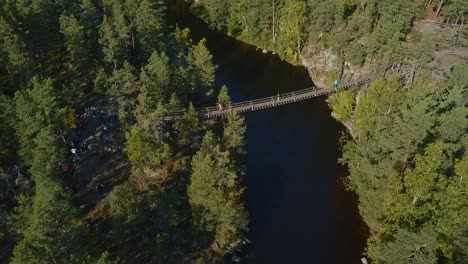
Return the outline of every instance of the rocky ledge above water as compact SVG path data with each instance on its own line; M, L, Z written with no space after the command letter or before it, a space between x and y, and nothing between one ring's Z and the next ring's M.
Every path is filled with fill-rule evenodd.
M330 49L320 49L304 48L301 55L301 64L307 69L312 80L317 86L322 87L330 86L333 78L338 78L343 81L347 81L355 77L371 73L372 71L372 62L366 62L362 65L352 65L351 63L344 61Z

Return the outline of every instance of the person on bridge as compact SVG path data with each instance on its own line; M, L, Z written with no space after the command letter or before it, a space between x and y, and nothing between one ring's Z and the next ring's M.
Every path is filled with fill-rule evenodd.
M333 81L333 85L335 90L336 90L340 81L337 79Z
M219 110L222 111L223 109L222 105L219 103L218 104Z

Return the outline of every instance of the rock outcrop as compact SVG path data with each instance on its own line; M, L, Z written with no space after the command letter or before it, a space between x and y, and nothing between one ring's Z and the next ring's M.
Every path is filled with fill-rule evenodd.
M372 72L371 62L366 61L363 65L352 65L351 63L344 61L330 49L316 49L304 48L301 55L301 63L307 69L312 80L317 86L322 87L331 86L334 77L338 78L342 81L348 81L359 76L368 74Z

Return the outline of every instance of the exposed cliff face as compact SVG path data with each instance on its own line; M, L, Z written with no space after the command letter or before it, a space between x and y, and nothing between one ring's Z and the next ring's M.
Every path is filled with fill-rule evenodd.
M304 48L301 55L301 62L304 67L306 67L312 80L317 86L322 87L331 86L332 84L333 78L337 78L343 81L347 81L358 76L368 74L372 72L371 62L366 61L363 65L352 65L351 63L344 61L330 49L318 49Z
M372 63L371 61L367 61L362 65L352 65L351 63L344 61L330 49L318 49L314 50L306 48L302 51L301 58L301 64L308 69L309 75L316 86L323 87L332 86L332 82L334 78L338 78L343 82L365 75L372 73L374 69L371 67ZM342 123L347 129L353 138L356 138L355 121L352 117L351 120ZM360 99L367 89L368 85L360 86L355 94L356 98L356 104L359 104ZM331 112L333 117L338 120L335 113Z

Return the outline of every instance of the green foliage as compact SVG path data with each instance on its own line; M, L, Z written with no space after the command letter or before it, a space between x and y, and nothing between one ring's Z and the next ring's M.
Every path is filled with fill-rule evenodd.
M89 258L88 254L90 245L85 242L86 234L82 224L77 222L76 219L78 212L71 204L71 200L70 196L58 180L56 176L58 170L57 165L64 154L56 146L56 136L51 128L43 128L35 137L34 141L35 145L30 172L33 177L36 184L35 194L31 209L27 218L23 220L25 224L19 228L18 233L20 233L22 238L14 250L11 263L44 263L55 262L59 260L71 263L81 263ZM19 216L23 217L28 207L18 209ZM21 204L28 206L28 203Z
M420 81L408 87L405 100L399 107L397 114L393 120L393 124L381 137L381 143L384 148L392 152L388 157L398 161L405 161L417 152L430 134L436 124L437 108L437 102L432 85L427 81Z
M447 2L447 5L445 9L444 7L444 14L448 17L452 17L456 16L460 18L462 20L466 19L468 16L468 4L466 1L460 0L452 0Z
M177 29L172 33L166 23L164 0L85 0L77 1L63 0L49 1L7 0L0 4L0 126L0 168L10 171L13 161L21 166L29 185L12 186L16 176L9 176L4 186L18 192L16 197L2 195L2 202L7 200L7 204L1 207L1 232L18 240L11 263L121 263L120 259L126 262L151 263L181 263L187 261L187 257L196 255L212 242L212 237L201 235L193 230L187 187L189 168L186 162L200 146L201 134L207 128L199 120L192 101L198 104L213 103L213 92L215 85L213 57L206 46L206 39L193 46L188 29ZM69 176L62 173L60 167L69 157L62 147L62 136L66 139L71 130L76 128L78 110L89 103L84 99L101 99L117 111L126 137L126 149L132 168L132 179L114 188L108 194L108 206L98 207L90 213L86 207L86 218L75 205L78 201L60 181ZM218 240L225 244L236 245L240 228L246 225L245 218L237 219L238 211L245 213L240 197L241 187L236 181L229 193L232 197L219 215L220 223L217 227ZM187 108L186 118L170 123L163 120L166 111L179 111ZM88 236L86 221L101 212L105 213L92 221L95 237ZM224 170L234 173L238 165L230 161ZM237 121L237 129L243 133L245 127ZM223 155L241 155L233 149Z
M0 17L0 32L2 32L0 39L0 72L5 70L8 74L10 78L10 84L16 84L24 80L27 80L29 70L27 68L30 62L28 56L28 55L25 51L26 45L22 39L16 34L15 34L14 30L6 20L2 17ZM7 92L2 90L6 88L2 84L1 92Z
M450 81L451 86L456 87L461 90L464 88L468 87L468 74L467 76L468 68L468 64L464 63L459 63L454 66L452 71L450 74L449 83ZM466 92L464 92L465 94L464 96L465 100L467 99Z
M375 252L371 249L369 253L373 260L374 260L378 263L391 263L400 264L407 263L428 264L432 263L433 264L437 263L437 253L435 249L437 247L436 234L433 226L429 225L423 227L416 232L404 229L398 230L396 234L390 240L390 242L377 248Z
M336 119L342 122L347 122L352 116L354 111L355 103L356 105L355 99L355 95L351 92L347 90L331 95L327 100L331 108Z
M282 34L279 34L276 45L278 46L278 54L284 58L291 61L296 62L298 61L302 48L304 45L303 40L305 36L304 31L304 27L307 21L306 13L307 11L307 5L305 1L301 0L290 0L285 2L284 6L281 10L279 18L280 22L279 23Z
M187 59L189 66L188 74L190 79L191 86L194 92L200 99L209 96L213 93L214 76L217 66L213 64L213 57L209 51L206 46L206 39L202 39L198 44L191 47Z
M217 241L223 248L237 245L240 241L240 235L241 229L247 224L247 213L241 202L240 197L242 193L235 171L231 164L230 158L228 152L222 152L214 136L211 132L207 132L204 138L200 149L192 160L192 174L188 190L189 200L192 210L194 225L199 231L204 232L213 233Z
M111 98L117 105L119 116L121 120L125 124L129 124L132 118L133 109L135 108L135 103L131 96L135 94L137 90L136 81L138 80L134 74L135 70L128 62L125 62L122 67L123 68L114 69L111 76L107 80L109 90L107 91Z
M369 256L378 263L435 263L444 260L462 264L467 255L466 238L466 199L462 198L466 183L461 175L466 174L466 154L468 123L461 121L467 118L466 98L464 77L467 73L465 65L456 65L446 82L435 83L429 79L422 79L403 89L396 82L378 80L371 85L353 112L359 136L345 145L342 161L348 164L350 173L349 184L359 195L359 207L364 220L375 232L369 243Z
M359 134L359 137L364 137L368 136L373 137L377 137L381 130L391 122L391 115L396 111L404 96L400 86L395 81L377 80L371 84L367 92L356 108L356 114L357 130Z
M414 65L419 68L426 69L430 69L430 62L432 62L434 58L434 52L436 48L435 42L431 37L427 35L423 35L419 42L411 48L409 49L409 53L407 56L413 61Z
M109 195L110 212L112 217L117 217L124 218L128 222L138 217L139 213L139 205L140 199L137 195L137 190L135 185L129 182L124 183L115 187Z
M219 103L222 107L227 108L231 105L231 101L230 96L229 96L227 87L224 85L223 85L218 95L218 105Z
M229 115L228 116L224 126L223 137L223 142L226 147L231 150L235 149L238 151L245 145L244 136L246 129L245 122L244 118L238 114L234 113Z
M165 7L162 1L152 1L148 0L136 1L127 0L123 1L106 0L103 1L105 17L100 27L100 43L103 47L103 51L105 56L105 60L110 63L116 68L121 65L125 61L129 61L138 64L146 61L154 50L160 50L163 46L161 41L165 33L165 28L164 17Z
M63 128L63 124L65 120L65 116L66 110L60 106L53 84L51 79L41 80L38 78L33 78L30 83L30 88L22 91L18 91L15 96L16 106L16 112L17 122L15 127L16 133L21 145L20 154L25 162L27 163L33 160L32 152L36 145L34 139L42 129L51 127L55 128L57 132Z
M229 15L228 12L230 3L228 1L220 0L210 0L206 1L199 1L200 5L194 7L198 8L197 13L199 14L215 28L219 30L225 29L226 25L226 19Z
M118 67L121 62L129 60L129 53L126 49L126 45L128 40L127 33L127 29L125 25L121 25L122 21L115 22L109 17L105 15L103 22L100 26L100 32L99 43L102 47L104 55L104 60L109 63L113 65L114 69ZM118 18L122 19L121 17Z
M165 13L165 5L163 0L141 0L133 13L134 20L132 24L134 23L136 28L137 48L139 61L146 61L155 50L161 50L164 46L163 42L166 28L167 26L164 19ZM134 1L129 1L132 3L137 3Z
M195 12L208 22L212 26L219 30L226 30L237 35L242 39L252 43L258 46L275 50L282 58L287 59L293 62L297 62L299 55L304 44L304 40L307 36L305 27L307 20L307 6L306 1L300 0L293 0L283 1L279 0L267 1L254 1L242 0L240 1L198 1L194 6Z
M25 228L28 224L30 220L33 200L31 196L25 194L21 194L16 197L17 199L17 205L13 210L10 217L11 221L10 225L12 230L19 235L24 236L25 232Z
M15 115L14 102L9 98L1 94L0 95L0 143L0 168L6 168L6 163L10 158L14 152L16 148L16 142L14 126L14 121L11 117Z
M455 263L461 263L468 258L468 249L466 246L468 242L466 235L468 223L468 203L465 197L465 191L468 187L468 183L465 178L468 173L468 156L465 154L462 159L458 160L455 165L455 175L448 179L446 191L443 193L444 197L440 200L439 209L437 212L437 224L436 229L439 234L439 238L440 248L445 256L454 260Z
M175 132L176 130L178 140L180 141L182 146L189 144L194 149L198 146L199 142L198 138L200 137L200 133L202 130L199 119L198 114L192 104L190 103L189 107L185 116L185 117L175 122L174 126Z
M114 260L110 260L112 259L110 258L108 252L103 252L101 256L97 261L96 264L118 264L119 262L119 260L118 259Z
M74 16L70 15L61 15L60 18L60 22L61 32L65 38L65 45L70 57L71 62L74 67L82 72L84 72L89 66L90 61L90 57L87 55L91 52L86 39L85 31L84 27L80 23Z
M440 191L446 188L446 183L443 176L439 173L441 169L443 150L442 142L438 142L428 146L428 147L423 155L416 155L415 160L415 168L411 170L407 170L402 179L392 177L389 181L389 189L387 193L386 204L385 208L387 221L403 226L411 226L422 221L426 221L436 212L432 211L437 209L433 206L439 201L436 201Z
M155 169L170 158L170 148L167 143L164 142L156 130L155 132L140 130L136 127L132 127L129 132L126 133L126 137L128 150L128 155L129 159L132 163L132 167L137 171L149 173Z
M355 65L361 65L365 62L366 56L366 47L361 44L357 42L352 42L346 47L345 54L345 60Z
M159 101L167 98L173 91L172 82L173 78L173 70L170 65L169 58L163 51L161 54L154 52L149 59L148 64L144 66L140 75L140 79L143 85L143 88L148 95L151 102L150 105L155 106Z
M193 4L193 10L210 25L218 30L227 31L239 38L260 47L276 51L280 57L291 62L297 63L303 48L320 49L331 47L339 55L347 61L360 66L368 56L386 64L402 59L405 54L404 44L405 36L409 31L414 20L424 8L420 1L392 0L379 1L375 0L364 1L320 0L286 0L252 1L247 0L233 1L214 1L200 0Z

